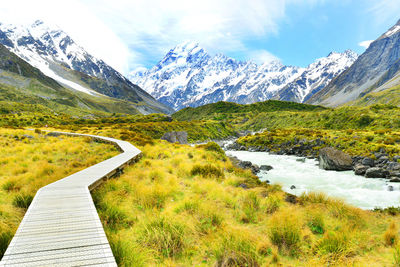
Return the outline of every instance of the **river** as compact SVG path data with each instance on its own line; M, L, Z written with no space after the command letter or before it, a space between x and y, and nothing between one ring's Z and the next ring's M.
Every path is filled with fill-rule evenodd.
M317 166L318 162L313 159L307 159L303 162L296 161L299 157L283 155L275 155L264 152L232 151L229 150L225 153L230 156L236 156L239 160L248 161L258 165L270 165L274 168L267 172L260 171L259 176L262 181L268 180L272 183L277 183L281 184L284 191L297 195L299 195L304 192L323 192L330 196L343 199L350 204L365 209L372 209L376 207L383 208L393 206L400 206L400 184L396 183L391 183L384 179L373 179L355 175L352 171L339 172L322 170ZM389 186L393 186L393 191L388 190ZM293 184L297 188L289 189Z

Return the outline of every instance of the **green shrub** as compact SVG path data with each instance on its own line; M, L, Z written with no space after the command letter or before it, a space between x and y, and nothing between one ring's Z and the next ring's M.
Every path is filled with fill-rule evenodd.
M206 178L215 178L219 179L220 178L224 178L224 174L222 170L210 164L203 165L199 165L197 164L193 166L191 170L191 174L192 176L199 175Z
M14 206L19 208L28 209L33 199L33 196L28 194L19 194L15 196L13 200L13 204Z
M16 181L14 180L10 180L6 182L2 185L3 190L8 191L6 192L14 191L18 191L20 190L20 186L18 186Z
M222 155L226 155L225 154L224 150L216 143L214 142L209 142L206 144L202 144L195 147L202 148L208 151L212 151Z
M319 213L313 213L315 214L311 214L307 224L312 232L315 234L323 234L325 231L325 225L323 216Z

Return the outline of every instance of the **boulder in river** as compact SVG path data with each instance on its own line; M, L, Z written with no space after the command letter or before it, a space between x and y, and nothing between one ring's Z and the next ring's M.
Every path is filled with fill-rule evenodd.
M272 168L273 170L273 167L269 165L261 165L260 168L260 170L267 171L271 170Z
M296 161L301 162L303 162L304 163L306 159L307 158L297 158Z
M166 132L161 138L163 140L165 140L171 143L175 143L177 142L181 144L186 144L188 143L187 139L188 135L186 131L174 131L170 132Z
M390 182L394 182L399 183L400 182L400 178L396 177L391 177Z
M365 166L374 167L375 163L374 165L374 160L372 158L366 157L362 159L361 164Z
M326 147L319 150L319 164L320 168L327 170L335 170L337 171L352 170L352 158L347 154L341 151L331 147Z
M367 169L371 167L367 166L357 163L354 167L354 171L356 175L364 175Z
M377 167L370 167L372 168L368 168L365 173L365 177L370 178L385 178L387 175L388 173L389 172L381 168Z

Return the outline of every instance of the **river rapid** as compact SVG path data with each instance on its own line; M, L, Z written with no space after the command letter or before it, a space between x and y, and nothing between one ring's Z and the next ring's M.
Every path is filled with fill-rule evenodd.
M384 179L368 178L356 175L351 171L340 172L323 170L318 167L318 161L314 159L307 159L303 162L297 161L298 157L283 155L276 155L263 152L233 151L229 150L225 153L229 156L234 156L243 161L248 161L258 165L270 165L274 168L267 172L261 171L258 175L262 181L268 180L271 183L276 183L281 184L284 191L297 195L307 192L323 192L330 196L343 199L350 204L365 209L372 209L376 207L383 208L393 206L400 206L400 183L391 183ZM393 186L393 191L389 191L389 186ZM289 189L293 184L297 188Z

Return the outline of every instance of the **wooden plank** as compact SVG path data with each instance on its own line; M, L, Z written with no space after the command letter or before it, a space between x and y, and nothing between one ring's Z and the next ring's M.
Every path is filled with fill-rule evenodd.
M137 160L142 152L128 142L106 137L73 133L53 132L49 135L58 136L63 135L83 137L90 137L100 142L113 143L122 153L112 158L99 163L46 186L38 190L17 231L0 262L0 266L113 266L117 266L89 190L94 188L104 180L117 173L125 166Z

